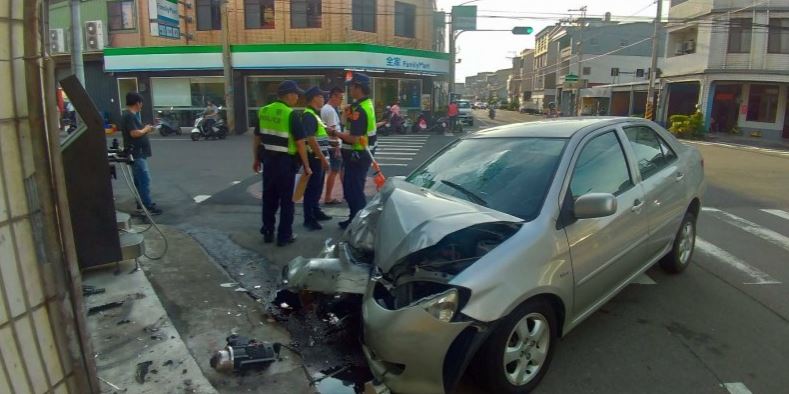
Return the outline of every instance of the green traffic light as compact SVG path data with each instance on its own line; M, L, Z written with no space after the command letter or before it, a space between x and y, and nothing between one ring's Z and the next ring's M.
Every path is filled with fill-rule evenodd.
M529 35L533 33L533 28L528 26L522 26L520 27L515 27L512 29L512 33L516 35Z

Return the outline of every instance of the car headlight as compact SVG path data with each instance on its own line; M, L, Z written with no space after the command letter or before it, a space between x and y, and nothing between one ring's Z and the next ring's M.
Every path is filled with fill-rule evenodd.
M457 312L460 301L458 291L455 289L451 289L442 293L418 302L418 305L434 317L439 320L447 323L451 322Z

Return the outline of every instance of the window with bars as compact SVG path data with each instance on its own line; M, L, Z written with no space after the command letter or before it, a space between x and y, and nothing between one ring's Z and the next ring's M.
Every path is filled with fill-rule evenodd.
M221 30L221 0L196 0L197 22L197 30L203 31L214 30Z
M291 28L320 28L322 25L322 7L321 0L291 0Z
M751 18L732 18L729 23L728 49L728 53L749 53L751 44L752 20Z
M124 0L120 1L111 1L107 2L108 22L108 30L112 32L130 30L136 29L135 6L134 0Z
M376 0L352 0L352 28L357 31L372 32L376 32L376 12L377 14L376 5Z
M395 35L402 37L415 38L415 30L416 5L399 2L395 2Z
M770 18L768 32L768 53L789 54L789 18Z
M244 4L245 26L246 29L275 29L275 6L274 4L275 0L245 0Z

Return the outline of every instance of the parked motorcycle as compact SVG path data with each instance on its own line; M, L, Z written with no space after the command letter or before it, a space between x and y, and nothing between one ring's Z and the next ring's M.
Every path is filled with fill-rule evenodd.
M228 129L223 119L220 118L210 125L206 124L206 120L203 116L199 116L196 120L193 128L190 134L190 136L193 141L197 141L202 138L207 140L210 139L225 139L228 133Z
M436 132L442 134L447 130L449 122L447 117L440 117L430 124L427 117L425 113L421 113L413 124L411 128L413 133L425 132Z
M178 135L182 135L181 129L179 124L175 113L170 111L157 111L157 115L154 120L154 124L157 129L162 136L168 136L173 134Z
M62 117L61 122L62 126L68 135L69 134L73 133L76 129L77 128L75 119L69 116L67 116L63 118Z

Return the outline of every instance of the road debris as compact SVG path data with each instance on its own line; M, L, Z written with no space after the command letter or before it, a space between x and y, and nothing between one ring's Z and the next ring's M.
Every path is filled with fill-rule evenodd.
M232 282L228 283L223 283L219 285L224 288L229 288L234 287L238 285L238 283L235 283Z
M97 378L102 382L106 384L112 388L117 391L125 391L118 386L100 377Z
M278 361L281 345L277 343L264 342L234 334L226 338L227 346L223 349L219 350L211 357L210 362L211 367L220 372L241 372L247 369L262 368L266 367L273 362Z
M120 307L124 304L125 300L121 300L123 301L116 301L96 306L92 307L88 309L88 316L93 315L98 313L101 312L119 307Z
M105 292L105 288L98 288L94 286L90 285L83 285L82 288L82 292L84 297L88 297L93 295L106 293Z
M138 383L144 384L146 377L149 372L149 368L154 363L151 361L143 361L145 362L138 363L136 367L136 373L135 378Z

